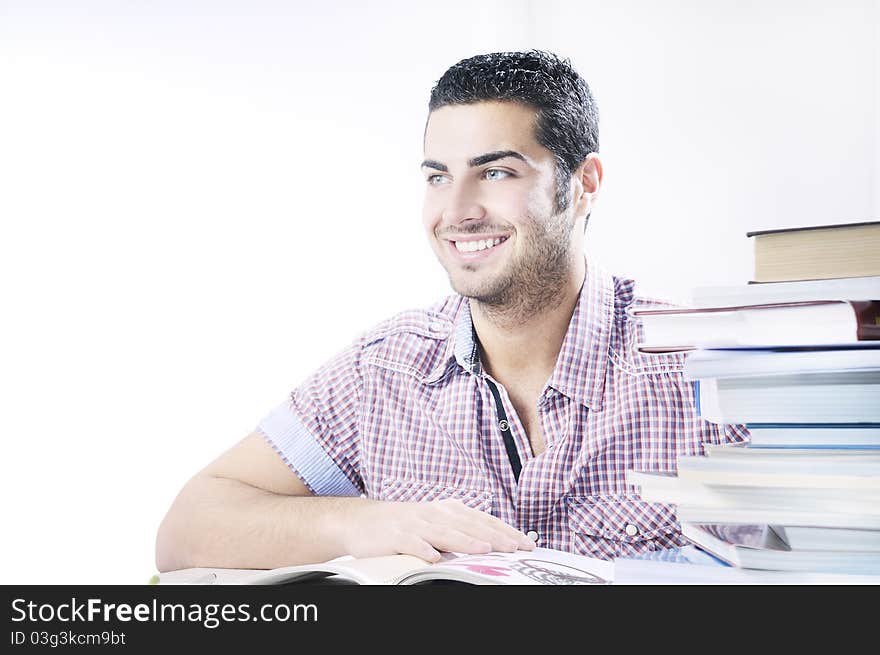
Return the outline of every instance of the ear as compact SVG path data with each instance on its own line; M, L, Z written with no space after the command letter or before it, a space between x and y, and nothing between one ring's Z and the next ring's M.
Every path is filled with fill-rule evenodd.
M575 201L577 216L588 214L599 192L603 177L603 167L598 153L590 153L574 173L576 182L574 186L576 193Z

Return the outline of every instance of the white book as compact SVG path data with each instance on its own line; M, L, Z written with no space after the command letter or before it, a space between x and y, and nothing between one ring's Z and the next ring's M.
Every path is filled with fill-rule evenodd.
M678 308L674 309L636 306L629 310L630 315L641 323L642 329L637 344L638 348L650 351L719 346L844 344L880 338L880 327L875 320L880 314L880 302L866 301L816 301L807 303L794 303L715 308Z
M626 478L628 484L637 485L640 499L649 502L713 509L730 509L739 511L741 515L764 510L779 510L833 514L855 514L865 516L880 516L880 490L839 489L831 488L820 489L799 487L779 487L712 485L679 478L674 474L653 472L627 471Z
M777 462L791 461L805 463L832 463L838 461L865 461L880 462L880 450L867 448L806 448L755 448L743 443L703 443L705 456L717 459L726 459L731 461L752 462L758 461Z
M627 470L625 474L627 484L636 486L641 499L647 502L672 504L689 503L699 505L725 506L736 505L741 502L741 497L730 493L729 489L736 491L736 488L720 488L710 487L704 484L680 479L675 473L667 472L651 472Z
M749 569L785 571L803 571L875 575L880 574L880 552L806 551L792 550L780 536L768 525L755 524L751 525L700 524L682 521L682 534L693 543L733 566Z
M812 510L802 510L783 508L750 508L695 506L681 504L676 507L676 516L681 523L688 522L694 523L747 525L756 523L781 526L795 526L833 528L856 530L880 530L880 515L875 513L871 515L857 513L847 514L839 512L827 512Z
M880 300L880 275L863 277L740 285L732 286L703 286L692 289L691 298L691 306L703 308L791 302L801 302L825 300Z
M812 526L790 526L777 526L777 531L793 550L826 550L880 552L880 529L833 528Z
M615 560L615 585L694 585L701 584L726 585L880 585L880 575L863 575L798 571L775 571L737 568L726 563L690 544L673 550L684 554L678 558L662 557L664 551L652 551L642 556L622 557ZM661 557L651 558L657 552Z
M880 454L875 453L856 457L836 455L801 455L789 456L759 452L745 457L732 454L725 456L713 456L681 455L677 457L677 469L680 477L692 470L711 472L728 472L736 474L765 473L847 476L877 476L880 480Z
M868 341L835 346L758 348L760 347L711 349L696 350L687 354L682 370L685 378L691 380L710 378L747 377L766 375L863 370L880 370L880 341Z
M717 424L810 422L815 423L880 423L880 369L851 371L700 379L698 383L698 412L703 419Z
M770 488L787 487L823 489L847 489L880 490L880 466L874 461L844 461L829 463L809 463L762 461L740 463L700 456L678 456L678 475L679 479L711 485L732 486L757 486Z

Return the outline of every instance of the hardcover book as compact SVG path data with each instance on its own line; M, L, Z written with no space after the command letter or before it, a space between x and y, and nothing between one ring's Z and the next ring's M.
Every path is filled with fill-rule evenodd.
M749 480L743 478L740 485L735 477L725 476L719 485L716 477L706 474L702 481L678 477L675 473L659 472L627 471L627 482L638 487L641 499L647 502L676 505L677 519L698 522L734 522L741 521L788 525L809 525L844 528L875 529L880 528L880 489L822 487L813 489L802 479L790 486L766 486L759 484L748 484Z
M880 275L880 221L768 230L748 232L747 236L754 239L755 267L754 279L758 282L770 282L855 277Z
M805 571L870 575L880 574L880 552L824 550L793 550L771 525L757 524L704 524L681 521L682 533L689 541L733 566L749 569L757 569L781 571Z
M865 370L880 369L880 341L868 341L859 343L818 346L796 346L721 348L709 348L690 353L683 366L683 373L687 379L695 380L709 378L716 378Z
M791 374L711 378L702 378L697 381L698 413L704 420L719 424L777 423L880 423L880 369L822 371Z
M721 286L700 286L693 289L691 295L691 306L705 308L829 300L880 300L880 275L849 278L836 278L825 280L811 280L771 283L751 283L747 285Z
M831 528L812 526L796 526L779 527L780 534L792 550L826 550L872 552L880 552L880 529Z
M880 491L880 460L875 456L823 458L819 460L811 458L761 458L747 459L698 456L678 456L678 479L710 485L730 486L789 487L820 489L842 489L863 490L875 495Z
M880 449L880 423L747 423L750 436L750 448L758 449L814 448L818 449L831 448Z
M615 559L615 585L658 585L731 584L736 585L761 584L796 585L800 584L827 585L880 584L880 576L796 571L777 571L739 568L725 562L693 545L651 552Z
M828 345L880 339L880 302L868 301L810 301L806 302L688 309L633 309L630 314L642 323L642 334L637 346L644 351L688 350L697 347L771 345Z
M715 524L750 524L757 523L780 526L806 527L846 530L871 531L880 530L880 517L876 514L846 514L838 512L826 512L814 510L801 510L781 508L760 509L728 507L694 506L681 504L677 507L676 514L680 522ZM838 550L850 550L841 543Z

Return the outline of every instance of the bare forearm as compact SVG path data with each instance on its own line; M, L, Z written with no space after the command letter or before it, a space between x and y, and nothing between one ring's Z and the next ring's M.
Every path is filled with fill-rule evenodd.
M280 495L228 478L199 475L190 480L180 493L159 528L156 547L157 565L160 571L191 567L268 568L323 561L345 554L342 530L348 513L359 505L374 502L359 498L313 497Z
M523 533L490 514L468 507L456 499L421 502L398 502L351 498L302 496L274 493L230 478L201 474L188 482L175 500L158 531L155 561L160 571L194 567L248 568L274 568L297 564L325 561L344 554L367 557L406 553L431 561L439 559L441 551L475 553L534 548L534 543Z

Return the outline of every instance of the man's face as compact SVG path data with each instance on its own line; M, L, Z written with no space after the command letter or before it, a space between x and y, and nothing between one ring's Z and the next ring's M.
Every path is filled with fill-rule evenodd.
M508 102L481 102L476 104L444 106L431 113L425 133L423 171L426 182L423 219L432 248L449 275L452 286L459 294L499 308L525 303L533 307L558 292L576 256L580 256L581 239L576 233L573 207L555 214L555 160L552 153L536 141L534 133L535 110L519 104Z

